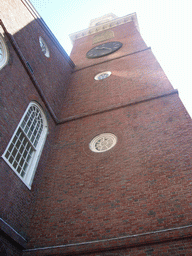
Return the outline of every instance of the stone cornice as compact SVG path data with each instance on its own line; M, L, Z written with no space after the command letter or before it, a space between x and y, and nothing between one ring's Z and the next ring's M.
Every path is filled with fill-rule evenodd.
M82 38L99 32L104 31L113 27L115 27L132 21L134 22L137 29L139 30L139 28L136 13L135 13L124 16L116 18L112 20L108 21L96 26L90 27L86 29L70 34L69 36L73 44L74 42L74 41L80 38Z

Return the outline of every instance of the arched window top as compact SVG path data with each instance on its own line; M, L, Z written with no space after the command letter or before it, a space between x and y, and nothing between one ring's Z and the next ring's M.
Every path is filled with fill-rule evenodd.
M47 123L46 118L40 106L36 102L31 102L28 107L14 133L11 140L8 145L2 157L13 170L27 186L29 188L31 188L32 181L34 176L37 165L41 154L46 137L47 133Z
M2 35L0 33L0 70L7 64L8 58L8 51L4 40Z
M25 115L21 124L21 128L28 138L33 146L36 147L39 141L39 139L43 130L43 118L40 109L34 104L32 104Z

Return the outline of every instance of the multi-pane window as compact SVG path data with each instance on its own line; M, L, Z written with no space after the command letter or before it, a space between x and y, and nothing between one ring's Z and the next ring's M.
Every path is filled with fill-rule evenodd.
M40 107L35 103L30 103L11 140L3 156L3 157L9 165L23 181L30 189L34 174L39 158L41 152L43 147L47 132L47 123L44 115Z

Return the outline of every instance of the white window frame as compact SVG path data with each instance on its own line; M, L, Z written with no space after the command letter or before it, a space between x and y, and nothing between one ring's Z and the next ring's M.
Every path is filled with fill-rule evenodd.
M0 44L2 55L2 57L0 59L0 70L5 66L7 65L9 57L8 50L4 39L1 33L0 36Z
M49 48L48 47L44 39L40 36L39 39L40 46L42 51L47 58L51 57L50 56Z
M42 152L47 135L48 131L48 127L46 118L44 113L41 107L35 102L31 102L28 106L17 127L11 139L2 156L4 160L11 168L22 181L30 190L31 188L37 166ZM29 110L32 106L34 106L40 111L41 117L43 124L42 130L36 146L34 147L24 132L22 132L22 136L30 142L32 150L33 148L32 156L29 161L29 164L26 169L25 175L23 178L21 175L14 167L9 161L6 157L6 153L8 152L9 147L18 133L22 128L21 126L23 121ZM22 147L26 145L21 143ZM21 153L22 152L18 150L17 152ZM23 157L25 160L27 159Z

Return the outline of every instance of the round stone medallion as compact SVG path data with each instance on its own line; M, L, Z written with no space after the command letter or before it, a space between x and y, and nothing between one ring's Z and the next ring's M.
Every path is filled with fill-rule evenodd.
M97 80L102 80L110 76L111 74L111 72L110 71L107 71L100 73L95 76L94 79Z
M89 146L90 150L97 153L101 153L109 150L115 146L117 142L117 138L114 134L108 133L104 133L97 136L90 142Z

